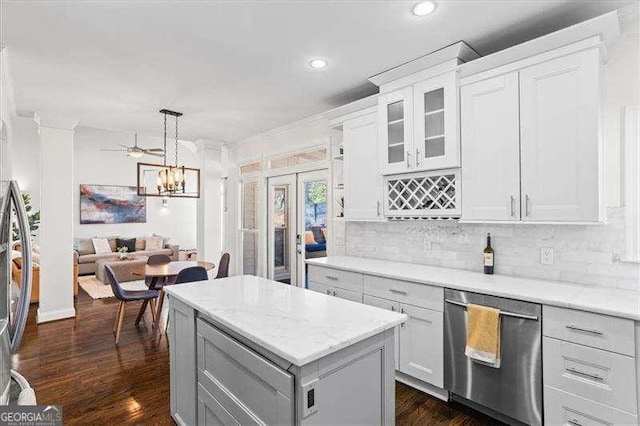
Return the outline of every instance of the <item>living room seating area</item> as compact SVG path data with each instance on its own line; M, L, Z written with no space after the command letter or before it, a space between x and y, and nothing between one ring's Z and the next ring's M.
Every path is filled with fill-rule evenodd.
M111 236L107 237L81 238L75 238L74 250L79 268L79 275L95 274L97 272L100 260L116 259L122 254L139 258L145 257L145 261L150 255L163 254L167 255L173 260L178 260L179 254L179 245L174 245L169 243L169 238L157 235L152 236L130 237Z

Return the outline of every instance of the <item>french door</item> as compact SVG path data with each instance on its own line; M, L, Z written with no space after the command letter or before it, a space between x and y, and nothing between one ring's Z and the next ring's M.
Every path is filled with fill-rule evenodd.
M328 183L329 174L327 170L322 170L268 178L268 278L300 287L307 287L305 258L325 257L327 250L327 224L330 189Z

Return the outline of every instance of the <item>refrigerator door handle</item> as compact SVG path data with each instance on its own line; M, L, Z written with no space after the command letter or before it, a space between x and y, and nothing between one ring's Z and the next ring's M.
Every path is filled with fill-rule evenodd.
M30 238L30 228L28 222L26 211L18 185L16 181L10 181L8 198L10 198L10 202L6 203L5 218L9 218L11 214L11 200L15 209L21 238L22 250L22 277L18 302L14 322L10 327L10 343L11 353L15 353L20 345L27 319L30 301L32 282L33 267L32 260L32 250Z

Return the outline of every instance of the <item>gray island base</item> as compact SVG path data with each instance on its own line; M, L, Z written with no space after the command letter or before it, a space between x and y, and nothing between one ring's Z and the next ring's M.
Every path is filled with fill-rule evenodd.
M335 298L261 278L245 276L173 286L169 289L171 404L171 413L176 423L184 425L246 425L255 424L284 425L345 424L390 425L395 423L395 392L394 327L406 320L404 315Z

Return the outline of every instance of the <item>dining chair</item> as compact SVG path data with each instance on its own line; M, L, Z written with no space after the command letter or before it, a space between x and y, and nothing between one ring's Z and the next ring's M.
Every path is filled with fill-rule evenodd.
M200 266L194 266L183 269L179 272L175 280L175 284L188 283L186 282L204 281L209 280L207 272L205 268Z
M215 279L224 278L228 277L229 269L230 258L230 254L228 253L223 253L220 260L218 267L217 275L216 275Z
M158 295L158 291L153 289L143 290L125 290L122 288L111 267L107 265L105 267L106 275L110 282L112 290L115 296L120 302L113 330L115 334L115 343L118 344L124 316L125 306L126 302L143 301L143 303L151 303L152 315L155 321L155 311L154 302ZM141 309L136 320L136 325L138 325L144 311L141 306Z

